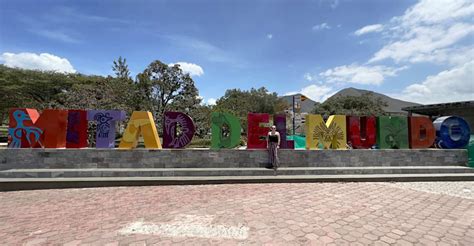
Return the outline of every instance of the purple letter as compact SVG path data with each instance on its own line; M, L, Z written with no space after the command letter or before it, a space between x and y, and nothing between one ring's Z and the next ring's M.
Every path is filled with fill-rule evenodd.
M97 122L96 137L96 148L115 148L115 126L116 121L121 121L125 119L125 112L120 110L89 110L87 114L87 118L90 122L93 120Z
M163 131L163 148L182 148L191 142L195 132L195 126L191 117L181 112L164 112ZM180 134L178 134L177 129L178 123L180 127Z

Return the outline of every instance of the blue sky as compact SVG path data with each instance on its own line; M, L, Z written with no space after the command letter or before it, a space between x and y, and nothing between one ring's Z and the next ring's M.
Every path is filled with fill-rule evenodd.
M433 103L474 99L474 2L466 0L443 1L439 0L380 0L249 1L216 1L43 1L0 1L0 62L7 66L106 75L112 74L111 62L119 56L126 58L133 75L143 71L150 62L157 59L167 63L180 63L193 77L204 101L211 103L224 94L226 89L235 88L246 89L263 86L282 95L299 91L320 102L344 87L353 87L381 92L397 98L423 103Z

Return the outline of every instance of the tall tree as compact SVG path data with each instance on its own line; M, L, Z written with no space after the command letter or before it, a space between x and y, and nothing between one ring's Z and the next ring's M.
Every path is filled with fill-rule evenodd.
M164 111L173 110L177 110L188 113L198 106L201 100L198 96L198 91L190 75L182 71L179 65L169 66L156 59L143 72L137 75L137 84L141 99L142 104L140 109L152 111L160 132L162 127L162 119Z
M128 66L126 62L126 59L119 56L119 58L118 59L113 61L113 65L112 68L117 78L125 79L127 80L131 80L130 76L130 72Z
M368 92L361 96L343 96L335 97L331 98L320 104L316 104L314 109L313 109L312 113L321 114L325 116L333 115L338 114L360 116L374 115L375 116L381 115L385 115L386 113L383 108L387 106L387 102L378 97L374 97L372 93Z

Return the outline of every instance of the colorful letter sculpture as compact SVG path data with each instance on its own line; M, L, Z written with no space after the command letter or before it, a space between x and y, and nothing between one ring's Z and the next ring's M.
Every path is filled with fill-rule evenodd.
M125 119L125 112L118 110L91 110L87 112L87 119L90 121L97 121L96 136L96 148L115 148L115 131L116 121L121 121Z
M163 131L163 148L183 148L190 143L194 135L195 131L195 126L193 121L191 117L183 113L179 112L164 112ZM180 132L178 135L178 124L180 128Z
M88 136L87 129L88 131L87 111L83 110L68 110L68 116L66 140L66 148L84 148L88 146L87 140Z
M325 122L322 116L310 114L306 115L305 136L291 136L292 140L287 140L286 129L286 114L278 114L273 116L273 123L280 134L280 148L333 149L347 149L348 144L357 149L364 149L371 148L375 145L381 149L429 148L434 147L449 149L464 148L469 144L470 134L469 124L462 117L452 116L440 117L433 122L427 117L384 116L376 117L370 116L360 117L340 115L331 115ZM9 112L8 148L84 148L88 146L88 132L89 120L97 123L96 140L95 148L115 148L116 121L125 120L125 112L120 110L68 110L46 109L40 114L36 109L24 108L12 108ZM142 135L146 148L161 149L162 147L153 116L149 111L135 111L131 116L119 145L120 149L129 149L134 148L138 145L139 137ZM163 144L165 148L183 148L190 143L196 131L196 127L191 117L184 113L178 112L165 112L163 124ZM211 148L215 149L236 147L240 143L241 127L239 118L229 113L219 112L211 112ZM247 117L248 121L248 149L265 149L270 117L268 113L249 113Z
M433 123L434 127L436 130L436 145L442 148L453 149L459 148L463 148L469 143L470 135L470 130L469 126L466 121L462 118L455 116L445 116L436 119Z
M280 143L280 148L285 149L294 149L294 140L286 140L287 138L286 119L286 115L284 114L277 114L273 116L273 123L276 127L276 130L279 132L281 140Z
M409 144L411 149L420 148L428 148L432 146L435 140L435 135L436 131L430 119L426 117L409 117L409 129L410 135L409 133L410 139Z
M44 132L39 128L34 125L34 122L39 118L39 114L36 109L22 108L14 108L9 110L9 128L8 132L9 136L9 141L8 148L27 148L31 147L40 140L41 134Z
M266 139L269 130L268 126L261 126L262 123L268 125L269 121L269 114L265 113L248 113L247 120L248 118L248 128L247 132L248 134L248 138L247 149L265 149L267 144Z
M35 123L35 126L42 130L39 141L33 147L56 148L66 148L67 119L68 121L68 111L66 110L45 109Z
M308 114L306 117L306 149L317 149L319 144L321 143L325 149L329 148L338 149L347 149L346 142L347 137L346 130L346 117L343 115L331 115L325 123L321 115Z
M377 119L377 142L380 149L404 149L409 147L408 140L408 128L407 117L397 116L379 116Z
M363 117L351 116L347 116L347 126L348 142L350 141L354 149L369 149L376 144L376 118L372 116Z
M151 113L146 111L136 111L132 113L132 114L128 123L127 127L124 132L122 139L119 145L119 148L124 149L129 149L134 148L138 145L139 136L142 135L146 149L147 148L161 149L162 148L161 144L156 127L153 117Z
M17 108L10 110L10 121L9 134L11 139L9 147L14 148L26 148L30 147L45 148L66 148L66 143L67 115L67 110L59 110L47 109L43 111L41 116L36 109Z
M211 131L212 135L211 142L211 148L215 149L224 148L234 148L239 144L241 131L240 120L236 117L231 114L227 113L219 112L213 112L211 115Z

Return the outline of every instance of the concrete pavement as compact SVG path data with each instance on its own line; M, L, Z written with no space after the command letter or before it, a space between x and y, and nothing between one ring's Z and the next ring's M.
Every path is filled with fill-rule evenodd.
M474 192L474 182L432 182L426 183L325 183L275 184L245 184L103 188L0 192L0 245L211 245L406 245L420 244L429 245L474 245L474 202L469 191Z

